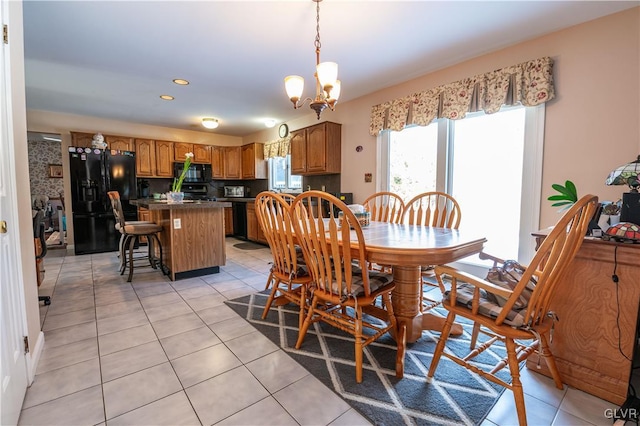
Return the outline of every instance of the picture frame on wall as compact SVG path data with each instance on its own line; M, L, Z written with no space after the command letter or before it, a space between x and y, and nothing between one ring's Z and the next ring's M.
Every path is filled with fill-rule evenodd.
M49 164L48 168L49 172L49 178L62 178L63 176L63 169L61 164Z

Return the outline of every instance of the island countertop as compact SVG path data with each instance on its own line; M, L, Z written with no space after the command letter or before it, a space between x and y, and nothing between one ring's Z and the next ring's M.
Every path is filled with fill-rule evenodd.
M130 200L130 204L151 210L186 210L200 208L218 208L233 207L230 202L198 200L186 200L181 203L176 203L170 204L165 201L167 200L142 199L138 199L134 200Z

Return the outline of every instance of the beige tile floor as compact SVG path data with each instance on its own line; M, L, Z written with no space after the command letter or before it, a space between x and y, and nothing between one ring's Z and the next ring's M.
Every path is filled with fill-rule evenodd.
M61 250L51 250L45 259L46 277L39 293L52 295L52 305L41 307L42 328L45 335L45 345L34 382L27 391L19 424L60 425L200 425L289 425L360 425L369 423L346 403L225 305L223 301L264 289L271 257L268 249L240 250L233 246L238 240L227 238L227 263L218 274L172 282L150 268L137 269L131 284L118 274L118 260L114 253L74 256ZM549 379L523 369L529 425L603 425L612 423L604 414L615 406L575 389L557 390ZM517 424L512 396L507 390L482 424L488 426ZM322 410L313 409L317 401L322 401Z

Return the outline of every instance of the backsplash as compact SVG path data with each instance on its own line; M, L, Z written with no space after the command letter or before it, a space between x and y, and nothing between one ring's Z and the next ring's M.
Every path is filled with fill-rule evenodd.
M51 198L60 198L60 195L63 191L63 178L53 178L49 177L49 164L62 165L62 159L61 146L60 142L42 141L32 141L28 140L28 157L29 167L30 187L31 195L45 195Z

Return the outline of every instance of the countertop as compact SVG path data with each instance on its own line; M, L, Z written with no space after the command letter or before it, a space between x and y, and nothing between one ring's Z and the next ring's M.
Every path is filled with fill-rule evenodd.
M232 207L230 202L220 200L214 201L188 200L182 201L184 203L170 204L165 200L143 199L138 199L136 200L130 200L130 204L152 210L179 210L188 209L211 208L219 208Z

